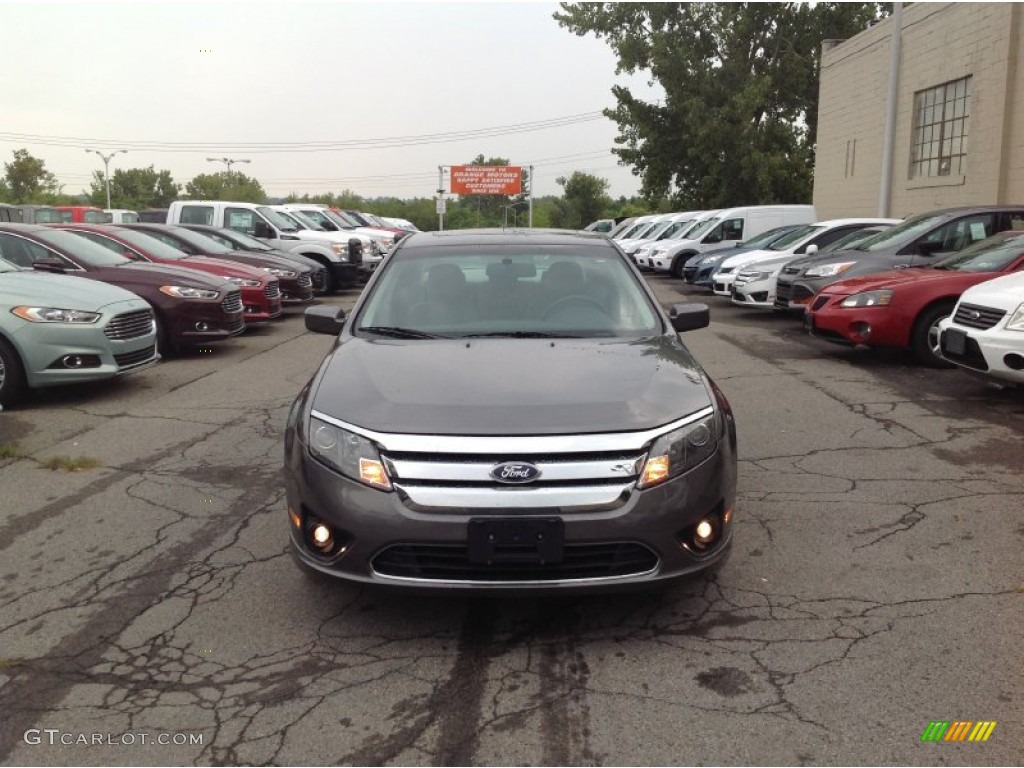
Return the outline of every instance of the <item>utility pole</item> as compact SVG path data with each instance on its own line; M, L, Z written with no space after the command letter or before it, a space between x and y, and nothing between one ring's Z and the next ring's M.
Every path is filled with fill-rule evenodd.
M250 159L234 159L224 157L226 158L207 158L207 162L222 162L226 164L228 178L230 181L231 167L232 165L238 163L250 163Z
M528 227L533 228L533 193L534 165L529 165L529 194L528 201L529 205L528 212Z
M104 163L105 170L104 173L106 185L106 193L107 209L111 209L110 175L109 177L109 162L114 156L120 153L127 153L127 150L116 150L107 155L93 149L86 149L86 153L94 153L100 156Z
M445 201L444 195L443 166L438 166L439 176L439 181L437 190L438 196L437 207L437 211L439 222L439 231L444 231L444 225Z

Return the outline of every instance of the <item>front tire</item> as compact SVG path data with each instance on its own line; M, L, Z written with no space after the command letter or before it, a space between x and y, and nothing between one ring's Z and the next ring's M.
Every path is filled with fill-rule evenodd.
M27 388L23 365L15 349L5 340L0 337L0 406L10 406L18 402L24 395Z
M944 302L927 307L916 319L911 334L911 350L914 357L919 364L933 368L951 368L955 366L940 355L938 323L952 314L955 304L951 302Z

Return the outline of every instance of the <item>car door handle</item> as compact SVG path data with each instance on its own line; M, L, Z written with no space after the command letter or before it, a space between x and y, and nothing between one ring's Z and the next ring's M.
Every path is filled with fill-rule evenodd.
M894 269L900 269L909 268L911 264L896 264L895 266L894 264Z

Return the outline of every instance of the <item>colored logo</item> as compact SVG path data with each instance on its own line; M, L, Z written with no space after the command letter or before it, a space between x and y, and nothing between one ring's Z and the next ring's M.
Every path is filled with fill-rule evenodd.
M996 721L933 721L928 724L921 737L921 742L936 742L940 741L955 742L961 742L965 741L980 742L987 741L991 735L997 723Z

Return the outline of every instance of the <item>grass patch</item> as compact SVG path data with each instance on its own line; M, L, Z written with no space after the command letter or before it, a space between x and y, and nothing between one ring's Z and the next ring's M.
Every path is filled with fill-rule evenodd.
M25 458L28 455L21 450L17 445L9 443L0 443L0 460Z
M69 472L73 472L98 468L103 466L102 462L97 459L89 457L79 457L55 456L41 461L40 465L44 468L54 471L60 470Z

